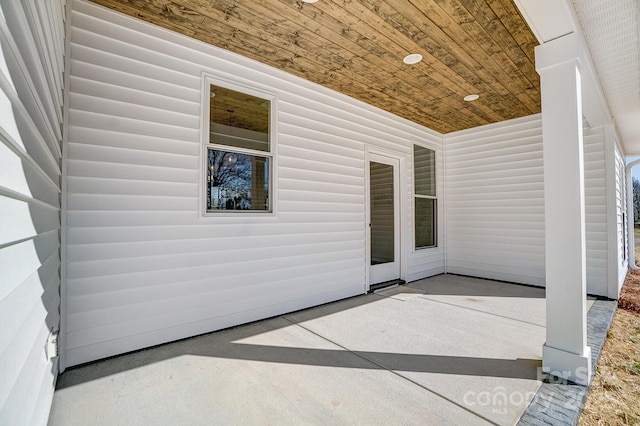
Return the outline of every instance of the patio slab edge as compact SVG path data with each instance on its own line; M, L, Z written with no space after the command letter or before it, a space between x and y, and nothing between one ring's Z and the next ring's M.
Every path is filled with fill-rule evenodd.
M545 375L541 386L530 404L518 422L518 426L561 425L576 425L579 420L590 386L578 385L549 375ZM587 340L591 350L593 373L594 375L600 355L617 306L617 300L597 299L587 314Z

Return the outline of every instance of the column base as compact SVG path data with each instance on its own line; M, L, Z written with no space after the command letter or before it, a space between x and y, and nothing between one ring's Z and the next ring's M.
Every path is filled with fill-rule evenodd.
M584 354L577 354L549 346L543 344L543 365L542 370L545 372L581 385L589 386L592 376L591 353L591 348L588 346L585 347Z

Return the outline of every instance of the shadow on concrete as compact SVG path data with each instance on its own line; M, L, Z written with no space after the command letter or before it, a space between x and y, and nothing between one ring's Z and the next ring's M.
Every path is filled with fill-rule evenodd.
M112 362L116 359L103 361L78 369L71 369L63 373L58 380L58 389L62 389L123 372L130 369L140 368L150 364L185 355L201 356L273 363L359 369L389 370L403 372L411 372L524 379L536 380L541 361L534 359L499 359L421 354L410 354L302 348L233 343L234 342L216 342L210 345L195 344L196 348L191 345L183 350L176 348L157 355L145 356L140 352L122 356L131 358L126 363ZM180 345L179 342L168 345Z
M476 278L451 274L443 274L437 276L412 282L405 286L425 295L445 295L449 296L486 297L517 298L538 299L545 298L545 289L541 287L490 280L482 278Z
M423 354L396 353L274 346L241 342L241 340L287 327L299 327L285 315L252 323L142 350L81 366L68 369L59 377L57 388L62 389L181 356L200 356L283 364L321 366L340 368L386 370L401 372L411 372L524 379L536 380L541 363L539 359L501 359ZM322 309L314 308L304 310L304 321L324 316L384 300L388 297L380 294L367 294L323 305ZM508 297L510 284L496 283L499 289L495 291L487 291L492 282L479 280L484 291L458 292L448 292L455 294L491 295L498 294ZM415 286L432 288L427 284L418 282L409 288L401 287L397 291L416 291ZM440 288L442 284L436 283L435 287ZM466 289L475 290L467 284ZM536 294L542 289L533 289ZM527 293L531 290L525 287Z

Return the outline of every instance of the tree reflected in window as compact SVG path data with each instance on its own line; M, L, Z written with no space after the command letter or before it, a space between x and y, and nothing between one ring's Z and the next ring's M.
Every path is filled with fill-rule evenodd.
M207 211L235 210L269 211L269 158L253 155L212 149L208 149L207 176Z
M209 84L208 109L208 143L205 151L206 183L206 213L233 212L273 212L273 204L271 197L273 192L271 188L274 159L272 149L272 95L265 95L253 89L237 87L230 83L228 88L226 85Z

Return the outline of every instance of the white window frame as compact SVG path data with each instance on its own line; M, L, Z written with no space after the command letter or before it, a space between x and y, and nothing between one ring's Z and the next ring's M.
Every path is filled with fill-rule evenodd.
M275 217L277 213L277 172L278 98L277 94L260 85L243 83L209 73L203 73L202 77L201 98L201 135L199 203L201 216L206 218L237 217ZM208 153L209 149L264 157L269 159L269 198L270 210L229 210L207 211L207 181ZM248 149L210 143L210 90L211 84L264 99L270 102L269 133L269 151L256 151Z
M440 180L438 176L438 172L440 167L440 153L439 148L425 143L421 143L416 141L412 141L411 150L411 155L412 165L411 169L412 177L412 197L413 219L411 234L412 232L412 249L414 252L423 250L436 249L439 247L440 239L440 189ZM418 194L416 194L415 156L415 151L414 146L418 146L433 151L435 158L435 172L434 176L436 181L435 186L435 196L429 196ZM435 200L435 208L434 233L435 245L427 246L416 247L416 221L417 217L416 202L416 198L429 199Z

